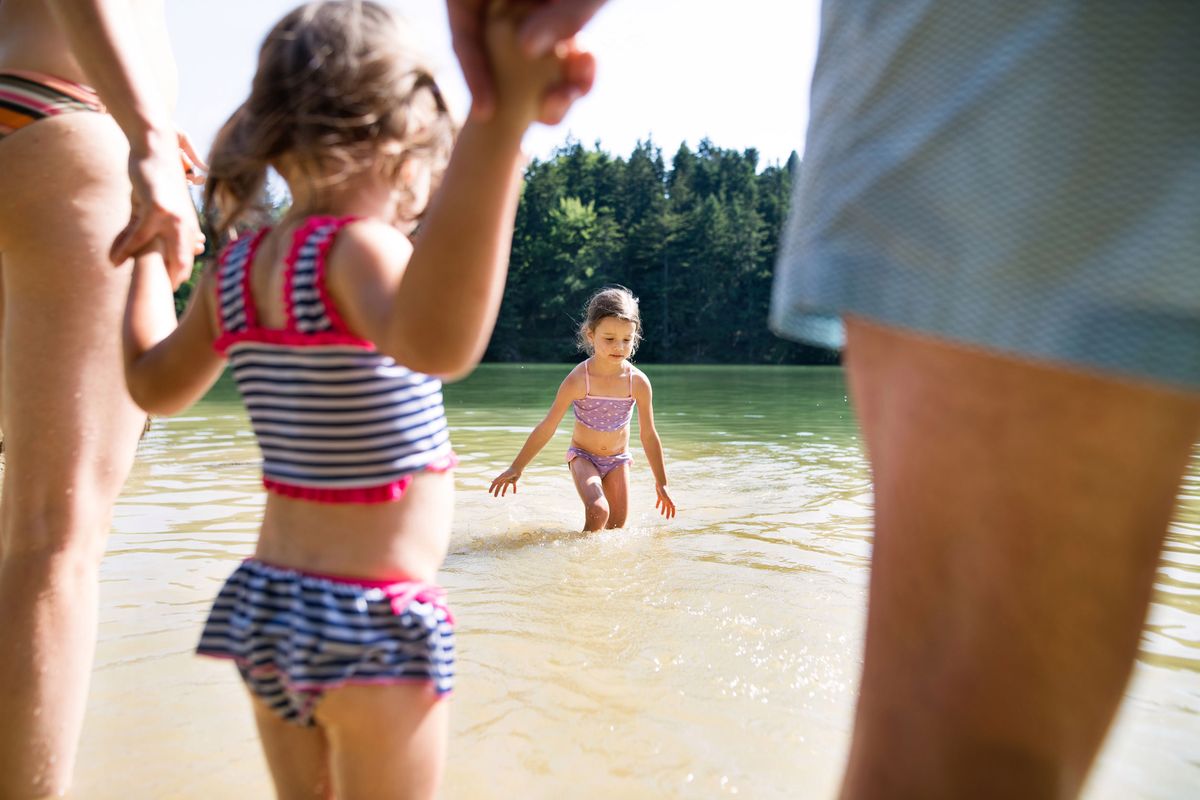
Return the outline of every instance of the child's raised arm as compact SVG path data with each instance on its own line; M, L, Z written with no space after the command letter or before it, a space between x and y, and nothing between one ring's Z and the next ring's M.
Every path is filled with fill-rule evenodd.
M531 432L522 448L509 467L492 481L488 491L496 497L505 495L509 486L516 492L517 482L526 466L541 451L554 435L571 402L584 395L584 386L577 369L571 372L560 385L553 404L544 418Z
M497 89L497 107L487 122L469 120L460 133L448 167L426 215L410 258L397 268L403 273L383 313L362 320L363 332L378 348L409 368L430 374L459 377L477 364L490 337L502 295L523 163L520 145L525 129L537 118L541 96L560 79L562 53L530 60L521 53L516 36L519 19L512 3L495 3L489 17L487 38ZM380 305L368 298L359 304L366 308ZM346 290L363 294L362 283ZM384 257L397 261L401 257L394 251Z
M656 491L656 508L668 519L676 515L676 506L667 489L667 479L661 441L655 426L652 402L652 389L648 378L639 370L634 374L633 393L638 411L640 440L649 465L655 477Z
M160 259L155 255L135 259L123 325L123 343L126 384L132 399L143 410L156 415L169 415L185 409L201 397L219 377L224 361L212 348L215 337L214 316L210 303L214 289L212 273L205 271L197 281L190 302L181 320L176 324L170 281Z

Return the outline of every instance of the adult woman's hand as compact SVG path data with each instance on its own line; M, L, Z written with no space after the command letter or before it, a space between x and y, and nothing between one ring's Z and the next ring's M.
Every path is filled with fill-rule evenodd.
M189 277L195 255L202 250L204 240L195 207L187 190L186 172L191 164L200 163L187 137L176 134L173 142L131 150L129 158L129 175L133 190L131 219L114 241L110 254L111 260L118 265L152 247L160 246L172 286L176 287Z

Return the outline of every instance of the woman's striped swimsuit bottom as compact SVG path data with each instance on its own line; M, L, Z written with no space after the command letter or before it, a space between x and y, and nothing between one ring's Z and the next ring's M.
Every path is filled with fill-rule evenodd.
M424 682L441 697L453 689L455 647L453 618L445 603L445 592L440 587L419 582L379 582L309 574L248 559L229 577L213 605L198 647L198 654L233 660L249 690L284 720L307 726L314 725L314 709L325 692L347 685L371 685Z
M103 113L105 109L95 92L88 87L48 75L26 71L0 70L0 139L39 120L72 112L87 111Z

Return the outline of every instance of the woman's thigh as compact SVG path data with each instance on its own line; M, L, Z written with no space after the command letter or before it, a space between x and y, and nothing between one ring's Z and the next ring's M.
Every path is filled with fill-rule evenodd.
M4 399L1 425L6 435L6 519L23 516L19 502L32 514L48 504L62 504L65 492L79 502L110 503L126 477L144 417L129 400L124 384L121 351L121 321L129 278L128 265L113 267L107 256L113 238L128 219L130 201L125 140L110 116L79 112L41 121L0 142L0 173L5 176L4 192L0 194L0 250L3 254L3 333L0 357L0 395Z

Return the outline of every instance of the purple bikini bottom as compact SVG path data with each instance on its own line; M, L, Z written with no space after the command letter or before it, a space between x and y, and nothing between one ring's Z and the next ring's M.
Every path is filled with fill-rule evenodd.
M566 452L566 461L568 465L575 457L581 457L595 466L601 478L605 477L610 471L623 464L632 464L632 456L627 452L609 456L595 454L572 445Z

